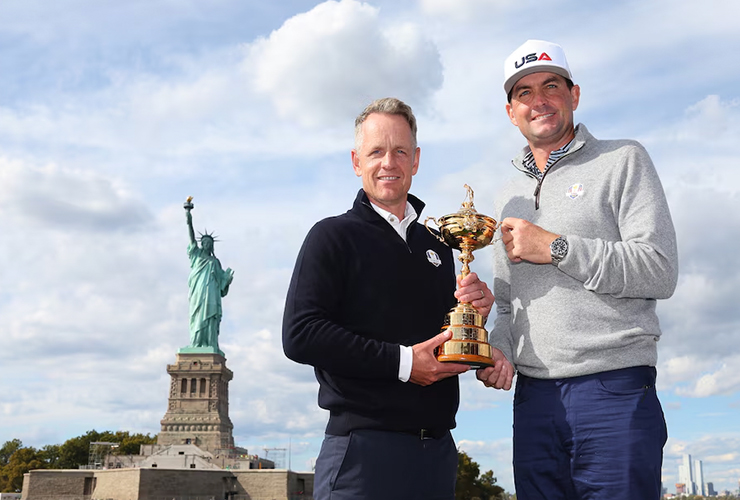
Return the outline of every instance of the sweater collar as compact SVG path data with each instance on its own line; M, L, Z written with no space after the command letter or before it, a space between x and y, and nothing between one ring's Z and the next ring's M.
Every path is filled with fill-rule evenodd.
M565 157L570 155L582 148L586 142L592 140L593 137L584 124L580 123L575 127L575 136L569 148L561 157ZM529 146L525 146L520 152L512 161L512 162L516 168L526 173L530 173L524 164L525 158L531 151Z
M353 210L362 218L369 221L382 221L387 223L373 208L364 190L360 189L357 194L355 201L353 205ZM425 203L410 193L407 195L407 199L416 212L417 216L416 221L421 214L425 206Z

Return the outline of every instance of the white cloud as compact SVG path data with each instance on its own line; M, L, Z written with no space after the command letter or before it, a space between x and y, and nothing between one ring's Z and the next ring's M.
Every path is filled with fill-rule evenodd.
M703 157L705 161L714 159L701 154L710 145L713 151L712 157L724 159L734 152L732 139L740 132L740 98L711 94L685 107L679 120L654 130L646 137L649 143L655 142L664 147L669 147L678 151L681 155L676 155L676 161L684 154L693 161L699 160ZM736 170L723 163L712 163L708 169L706 164L702 165L706 177L702 179L691 179L694 186L697 181L713 179L717 174L716 170L723 171ZM684 174L682 168L673 173L673 166L669 172L672 176ZM678 165L689 168L685 160Z
M245 64L253 73L256 88L270 99L282 117L290 117L310 127L323 126L346 126L368 102L378 97L395 96L407 101L414 107L423 108L430 96L442 83L442 69L436 47L423 36L418 26L408 23L395 23L382 17L378 9L368 4L350 0L323 2L307 13L296 15L270 34L269 38L258 40L249 47L249 54Z
M490 21L490 16L512 8L518 3L513 0L419 0L421 10L427 15L440 18L448 22L451 20L460 23L483 22Z
M85 231L112 231L146 226L153 217L137 198L119 181L102 176L90 171L72 169L53 164L37 167L18 160L0 158L0 214L7 218L13 218L24 224L30 223L58 230L79 229Z
M708 359L704 357L690 354L684 354L686 355L673 357L659 362L659 389L671 388L678 384L684 384L697 379L703 373L711 369L717 362L713 359Z
M702 375L693 383L687 387L680 387L676 389L676 394L692 397L706 397L718 395L728 395L736 393L740 390L740 373L738 373L737 367L740 360L740 355L735 354L724 358L723 362L710 373L706 373Z

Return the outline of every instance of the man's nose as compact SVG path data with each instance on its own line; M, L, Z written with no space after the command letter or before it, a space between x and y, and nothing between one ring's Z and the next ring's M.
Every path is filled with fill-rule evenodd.
M391 166L392 162L392 156L391 152L387 152L381 159L381 166L386 167L387 167Z
M548 103L547 96L546 98L545 92L541 91L534 91L533 105L538 106L544 105Z

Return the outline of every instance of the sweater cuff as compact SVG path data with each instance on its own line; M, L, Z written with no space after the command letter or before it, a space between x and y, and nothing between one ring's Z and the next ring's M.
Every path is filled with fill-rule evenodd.
M398 377L400 381L404 382L408 382L411 374L413 361L413 347L400 345L400 357Z

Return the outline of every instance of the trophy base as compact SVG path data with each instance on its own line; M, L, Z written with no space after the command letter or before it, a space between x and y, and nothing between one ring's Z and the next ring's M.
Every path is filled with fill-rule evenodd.
M452 339L439 346L437 353L437 360L440 362L448 362L466 364L474 368L486 368L495 364L491 356L491 349L490 345L484 342L472 341L471 340L463 341Z
M452 333L452 337L436 349L436 357L439 362L450 362L466 364L476 368L484 368L495 364L492 358L492 349L487 340L488 335L483 325L485 320L470 303L458 303L446 316L443 324L442 331L448 330Z

